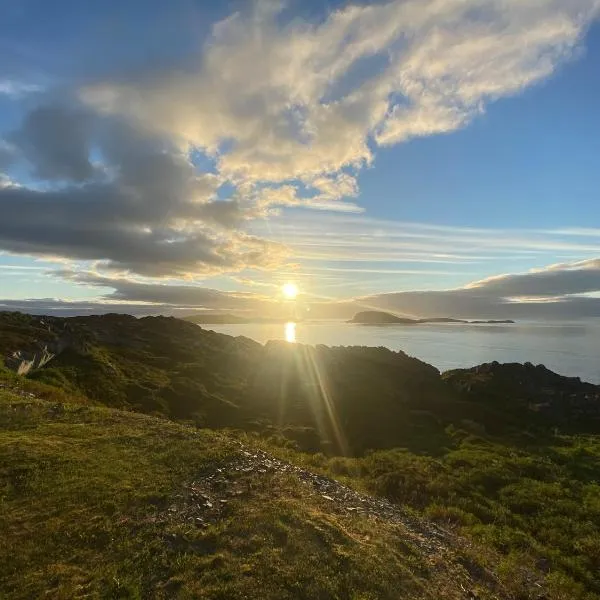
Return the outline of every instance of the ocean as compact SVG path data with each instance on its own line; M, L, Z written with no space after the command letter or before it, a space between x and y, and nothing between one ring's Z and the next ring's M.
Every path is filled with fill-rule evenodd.
M275 339L312 345L323 344L330 346L382 346L394 350L400 350L433 365L442 371L473 366L490 361L542 364L561 375L579 377L585 381L600 384L600 319L594 321L563 323L533 322L495 325L481 324L425 324L413 326L391 325L371 326L332 321L268 324L204 325L203 328L234 336L245 336L262 343Z

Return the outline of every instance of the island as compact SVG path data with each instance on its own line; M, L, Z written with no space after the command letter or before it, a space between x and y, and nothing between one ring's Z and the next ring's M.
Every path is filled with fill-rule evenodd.
M183 317L183 320L201 325L218 324L247 324L253 322L249 319L231 314L218 314L209 313L205 314L200 314L190 315Z
M293 319L280 317L244 317L229 313L201 313L182 317L180 319L199 325L229 325L252 324L276 324L285 323L291 320L298 322L302 320L297 318Z
M431 323L448 323L471 324L511 324L516 322L512 320L477 320L473 321L444 317L413 319L399 316L389 313L381 311L363 311L356 314L348 323L371 325L387 325L391 324L406 325L415 325Z

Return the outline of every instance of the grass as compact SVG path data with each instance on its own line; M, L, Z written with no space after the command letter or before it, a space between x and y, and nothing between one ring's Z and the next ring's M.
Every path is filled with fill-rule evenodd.
M482 438L449 427L448 434L454 442L442 452L416 454L401 448L370 453L361 458L327 457L322 454L298 453L284 440L260 439L256 442L281 458L303 464L304 468L328 475L366 492L392 500L455 532L471 545L477 562L495 572L506 597L519 599L542 598L549 600L598 600L600 596L600 439L593 435L559 435L546 439L531 439L528 445L509 439ZM240 438L252 442L254 435L241 433Z
M0 554L4 591L14 598L40 597L43 591L51 590L54 598L82 597L99 589L115 591L116 597L136 597L120 594L119 589L137 589L142 580L155 578L157 532L151 523L151 517L164 507L173 491L195 472L233 451L233 447L213 432L197 432L169 422L98 408L73 405L57 405L25 399L1 391L0 469L2 485L0 515L4 541Z
M436 563L406 541L401 526L334 511L327 500L315 495L294 476L283 474L249 474L244 483L245 495L231 500L217 517L199 527L186 518L185 503L190 501L182 491L204 474L227 464L239 451L239 443L224 433L202 430L143 415L99 407L43 401L4 389L0 391L0 555L0 597L13 599L48 598L96 598L333 599L461 598L460 582L468 576L455 563Z

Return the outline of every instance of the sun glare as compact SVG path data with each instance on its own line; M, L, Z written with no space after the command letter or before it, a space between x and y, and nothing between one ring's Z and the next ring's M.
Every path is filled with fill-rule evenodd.
M288 343L296 343L296 323L292 322L289 322L285 324L284 334L285 332L285 338Z
M282 287L282 292L285 298L292 300L296 298L298 294L298 288L296 284L291 282L287 282Z

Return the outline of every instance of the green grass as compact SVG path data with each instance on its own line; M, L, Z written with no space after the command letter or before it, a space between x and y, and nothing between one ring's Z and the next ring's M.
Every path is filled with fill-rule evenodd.
M542 597L548 600L598 600L600 596L600 437L592 435L561 436L529 441L528 445L509 439L480 438L450 427L447 433L454 442L442 452L416 454L405 449L372 452L361 458L327 457L322 454L298 453L284 440L258 438L256 442L279 457L302 464L305 468L331 476L365 492L384 497L403 505L468 539L479 563L495 572L507 597L517 599ZM241 432L240 438L252 442L256 436Z
M4 592L15 598L33 598L50 588L53 597L70 598L113 588L117 598L119 589L139 589L140 581L161 575L154 570L161 552L157 545L157 532L151 523L151 517L164 507L175 489L194 473L232 452L233 448L217 434L189 430L179 425L142 416L83 406L57 405L21 398L2 392L0 449L2 546L0 553Z
M58 404L20 396L0 389L0 590L0 597L15 599L46 598L190 598L333 599L461 598L459 583L469 579L465 571L453 561L435 563L407 541L401 526L338 512L294 476L282 474L250 474L244 482L245 495L229 502L219 516L201 528L187 520L185 510L169 511L169 507L181 505L183 489L203 474L226 465L239 450L239 444L226 434L196 429L165 420L104 408L73 404Z

